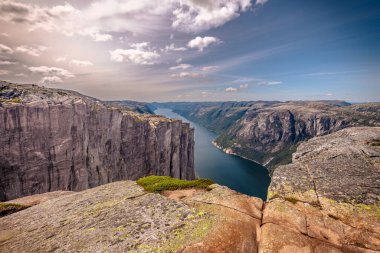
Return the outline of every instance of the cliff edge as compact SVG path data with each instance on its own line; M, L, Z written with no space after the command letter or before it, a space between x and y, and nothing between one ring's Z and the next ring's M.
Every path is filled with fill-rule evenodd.
M147 175L166 175L183 179L191 179L195 178L194 169L194 131L187 123L158 116L140 114L119 106L114 106L93 98L85 96L73 91L44 88L36 85L22 85L0 82L0 202L28 195L60 190L79 191L119 180L128 179L134 180Z

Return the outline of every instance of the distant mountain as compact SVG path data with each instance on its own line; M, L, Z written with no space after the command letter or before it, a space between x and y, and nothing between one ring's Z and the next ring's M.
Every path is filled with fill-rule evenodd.
M380 103L350 104L345 101L289 101L285 102L273 101L229 102L198 102L160 103L153 104L154 106L171 108L177 113L208 128L218 134L215 143L226 152L236 154L256 161L267 166L271 173L277 165L290 163L292 154L299 143L313 137L327 134L345 128L353 126L380 126Z

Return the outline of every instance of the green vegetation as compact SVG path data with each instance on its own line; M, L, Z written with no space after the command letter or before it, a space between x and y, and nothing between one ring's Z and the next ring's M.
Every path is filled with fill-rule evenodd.
M208 185L209 186L215 183L212 180L208 179L187 180L183 180L172 178L168 176L146 176L137 180L137 184L143 187L146 191L151 192L159 192L167 190L174 190L192 188L208 189Z
M20 103L22 102L21 98L17 97L17 98L6 99L4 98L0 98L0 103Z
M7 215L20 211L30 207L31 206L25 205L24 205L13 203L8 203L0 202L0 217L6 216Z

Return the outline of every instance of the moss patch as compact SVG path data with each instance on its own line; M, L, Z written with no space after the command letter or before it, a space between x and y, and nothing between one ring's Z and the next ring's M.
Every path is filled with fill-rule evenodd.
M0 103L20 103L22 102L21 98L17 98L19 97L15 98L9 98L11 99L0 98Z
M13 203L6 203L0 202L0 217L5 217L3 216L9 215L16 212L23 210L30 207L31 206L25 205L24 205Z
M215 183L212 180L208 179L186 180L182 180L173 178L166 176L146 176L137 180L137 184L143 187L146 191L151 192L159 192L167 190L176 190L181 189L194 188L207 189L211 185Z

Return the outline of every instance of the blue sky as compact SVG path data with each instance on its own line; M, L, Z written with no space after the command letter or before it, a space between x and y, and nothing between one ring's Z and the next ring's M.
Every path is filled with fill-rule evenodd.
M349 0L342 1L268 0L251 1L247 0L152 0L58 1L37 0L33 1L0 1L0 79L25 83L38 83L45 86L72 89L103 99L130 99L142 101L288 100L340 99L357 102L380 101L380 1L374 0L365 1Z

